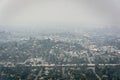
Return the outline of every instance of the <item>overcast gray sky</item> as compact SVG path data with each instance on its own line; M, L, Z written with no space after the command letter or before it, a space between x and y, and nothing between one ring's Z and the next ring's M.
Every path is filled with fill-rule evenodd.
M119 25L120 23L120 0L0 0L0 24L3 25L40 25L45 24L43 25L56 24L89 24L98 24L102 25L115 24Z

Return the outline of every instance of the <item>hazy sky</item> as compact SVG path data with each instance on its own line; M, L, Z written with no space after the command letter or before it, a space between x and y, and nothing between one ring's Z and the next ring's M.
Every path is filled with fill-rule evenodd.
M119 25L120 23L120 0L0 0L0 24L5 25L38 25L61 24L106 24L104 25L111 24L115 24Z

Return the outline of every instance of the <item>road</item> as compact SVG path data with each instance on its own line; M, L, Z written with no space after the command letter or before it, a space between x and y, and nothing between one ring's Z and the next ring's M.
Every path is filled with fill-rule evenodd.
M92 70L96 77L100 80L102 80L100 76L96 73L95 68L93 69ZM89 53L86 53L87 57L89 63L92 64L92 63L88 54Z
M35 78L34 80L38 80L38 77L42 75L43 69L41 69L38 74Z

